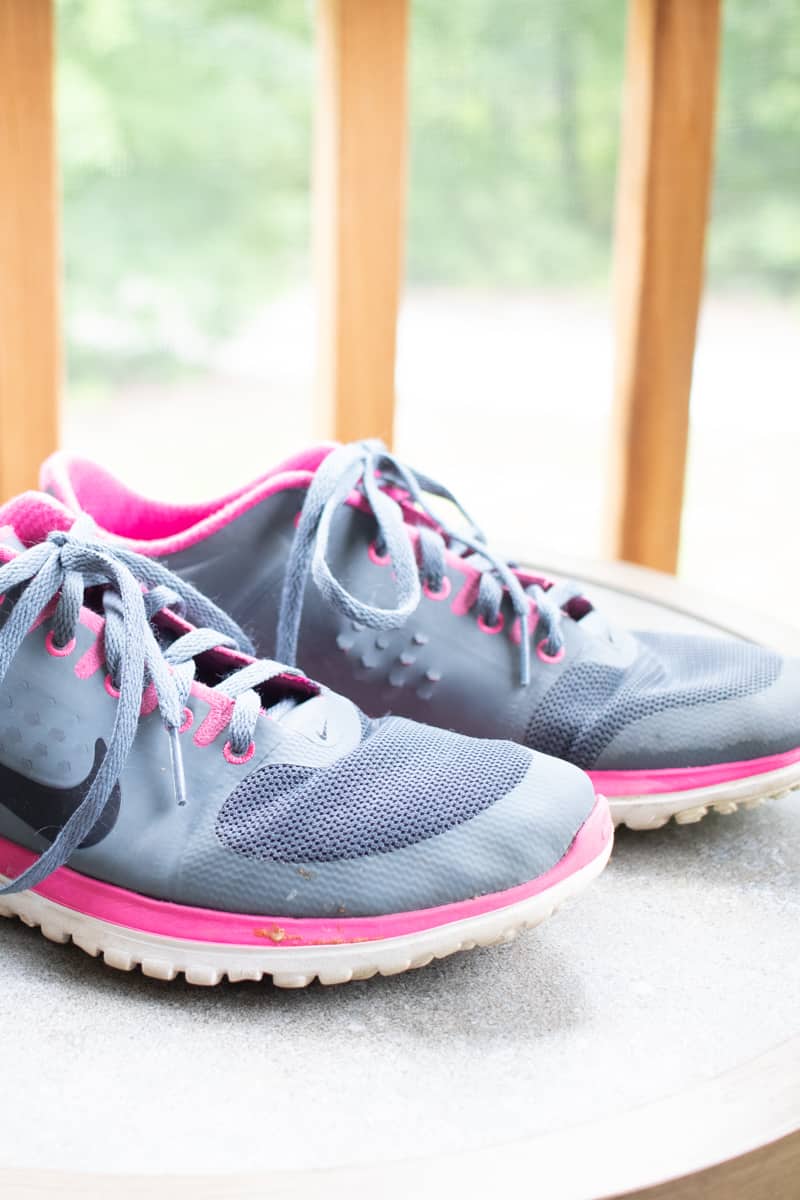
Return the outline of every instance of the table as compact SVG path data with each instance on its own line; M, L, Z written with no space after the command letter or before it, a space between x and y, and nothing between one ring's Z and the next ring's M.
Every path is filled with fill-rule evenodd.
M506 946L456 956L407 975L289 993L263 985L226 985L210 990L115 973L71 946L56 946L17 922L2 922L4 1087L0 1108L0 1194L7 1200L23 1197L292 1197L480 1197L517 1194L552 1200L591 1200L630 1193L651 1197L797 1197L800 1193L800 792L759 809L644 834L620 830L612 863L597 885L539 929ZM746 633L746 615L690 596L679 584L633 567L584 569L606 583L591 593L628 623L691 630L722 616ZM705 620L643 598L650 595L705 614ZM784 644L797 633L772 630Z

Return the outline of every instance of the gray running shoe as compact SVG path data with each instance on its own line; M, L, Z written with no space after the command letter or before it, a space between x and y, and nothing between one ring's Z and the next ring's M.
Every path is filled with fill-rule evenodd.
M796 786L800 781L800 663L750 644L719 638L630 632L611 626L581 593L519 569L495 554L447 489L403 465L378 443L367 443L310 449L235 493L199 505L175 506L145 500L126 489L99 466L59 454L43 468L43 486L75 511L86 510L112 537L159 559L214 598L250 632L260 652L294 663L351 698L373 717L391 712L471 735L508 738L588 770L597 789L609 797L614 820L641 829L662 826L673 814L682 822L697 821L711 808L725 814ZM464 530L432 506L441 499L461 510Z
M458 950L511 938L519 928L536 924L600 872L611 850L612 832L607 806L580 770L509 742L475 740L394 717L370 721L356 706L290 668L241 653L246 635L208 600L157 563L95 539L85 518L76 520L51 498L29 494L0 510L0 914L17 915L58 942L71 940L113 966L169 980L181 971L194 984L271 977L285 987L395 973Z

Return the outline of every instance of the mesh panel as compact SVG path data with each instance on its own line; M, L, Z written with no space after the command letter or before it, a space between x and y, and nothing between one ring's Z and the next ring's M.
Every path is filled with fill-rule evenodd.
M566 759L587 770L617 734L631 722L675 708L693 707L748 696L767 688L777 679L781 668L781 657L761 648L733 640L650 633L636 634L642 652L627 670L596 663L580 662L565 672L536 707L526 731L525 742L529 747Z
M391 851L437 835L474 817L522 781L531 763L530 754L523 748L506 742L471 739L397 718L371 723L372 732L354 751L325 769L279 764L266 764L241 783L229 796L219 814L215 832L224 845L252 859L287 862L321 862Z

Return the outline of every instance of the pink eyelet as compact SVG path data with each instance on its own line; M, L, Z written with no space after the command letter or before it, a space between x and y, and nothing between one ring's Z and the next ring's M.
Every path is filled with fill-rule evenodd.
M448 576L443 576L439 591L433 591L426 581L422 584L422 590L425 596L429 599L437 601L443 601L447 599L451 592L451 582Z
M246 763L251 760L255 752L255 742L251 741L250 745L243 755L236 755L232 750L230 741L227 741L223 749L223 753L226 760L233 765L241 765Z
M483 633L491 635L498 634L503 630L505 622L504 614L502 612L498 614L498 619L494 625L487 624L482 615L478 615L477 623L479 628Z
M545 663L554 664L562 661L565 656L566 651L564 645L553 655L548 654L544 649L547 639L543 638L536 646L536 653L539 659Z
M52 629L47 634L45 640L45 648L50 655L56 657L67 657L72 653L76 646L76 640L74 636L71 640L62 647L57 646L54 641L54 634Z
M369 544L368 549L368 556L373 563L379 566L388 566L391 562L391 557L388 555L380 555L376 547L374 542Z
M178 732L181 734L188 731L192 726L194 721L194 715L191 709L188 706L183 708L183 716L184 718L183 723L179 728Z
M104 686L108 695L113 698L119 698L120 692L114 686L110 674L106 674L104 680Z

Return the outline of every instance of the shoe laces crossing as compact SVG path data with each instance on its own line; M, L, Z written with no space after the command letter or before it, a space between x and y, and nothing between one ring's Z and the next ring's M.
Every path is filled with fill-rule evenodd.
M0 895L34 887L69 859L99 820L129 757L137 731L144 690L151 685L168 735L175 797L179 805L187 802L179 731L185 720L185 705L197 670L196 657L206 651L226 647L250 653L249 639L237 625L202 594L162 566L136 554L92 539L86 518L78 518L71 532L54 532L44 541L22 552L0 568L0 594L19 589L15 602L0 631L0 687L22 642L47 606L57 597L50 634L56 649L69 645L75 637L87 588L100 587L105 623L103 636L105 660L118 697L112 731L99 768L85 796L51 844L27 870L0 890ZM228 723L230 752L242 755L251 742L262 705L257 688L280 675L299 674L276 662L259 659L232 671L211 689L232 702ZM152 618L167 605L199 625L164 646L160 645ZM275 718L299 701L289 694L267 710Z
M442 589L448 548L481 575L475 605L477 614L486 626L496 626L505 594L519 620L520 685L527 686L530 680L530 649L529 616L534 608L544 635L538 646L550 657L556 658L565 646L562 627L565 606L582 593L572 585L523 584L514 565L489 549L484 535L457 498L443 485L401 463L379 440L368 440L336 447L321 463L310 485L300 515L285 574L279 615L276 649L277 657L293 664L296 658L304 592L309 572L326 602L357 623L381 630L399 627L419 607L424 583L434 593ZM390 608L379 608L355 597L332 572L327 556L332 522L337 510L357 487L370 509L378 527L377 547L391 559L396 585L396 603ZM416 524L418 538L416 555L405 521L403 508L390 492L398 493L432 524ZM431 507L426 495L452 503L465 520L467 531L457 530Z

